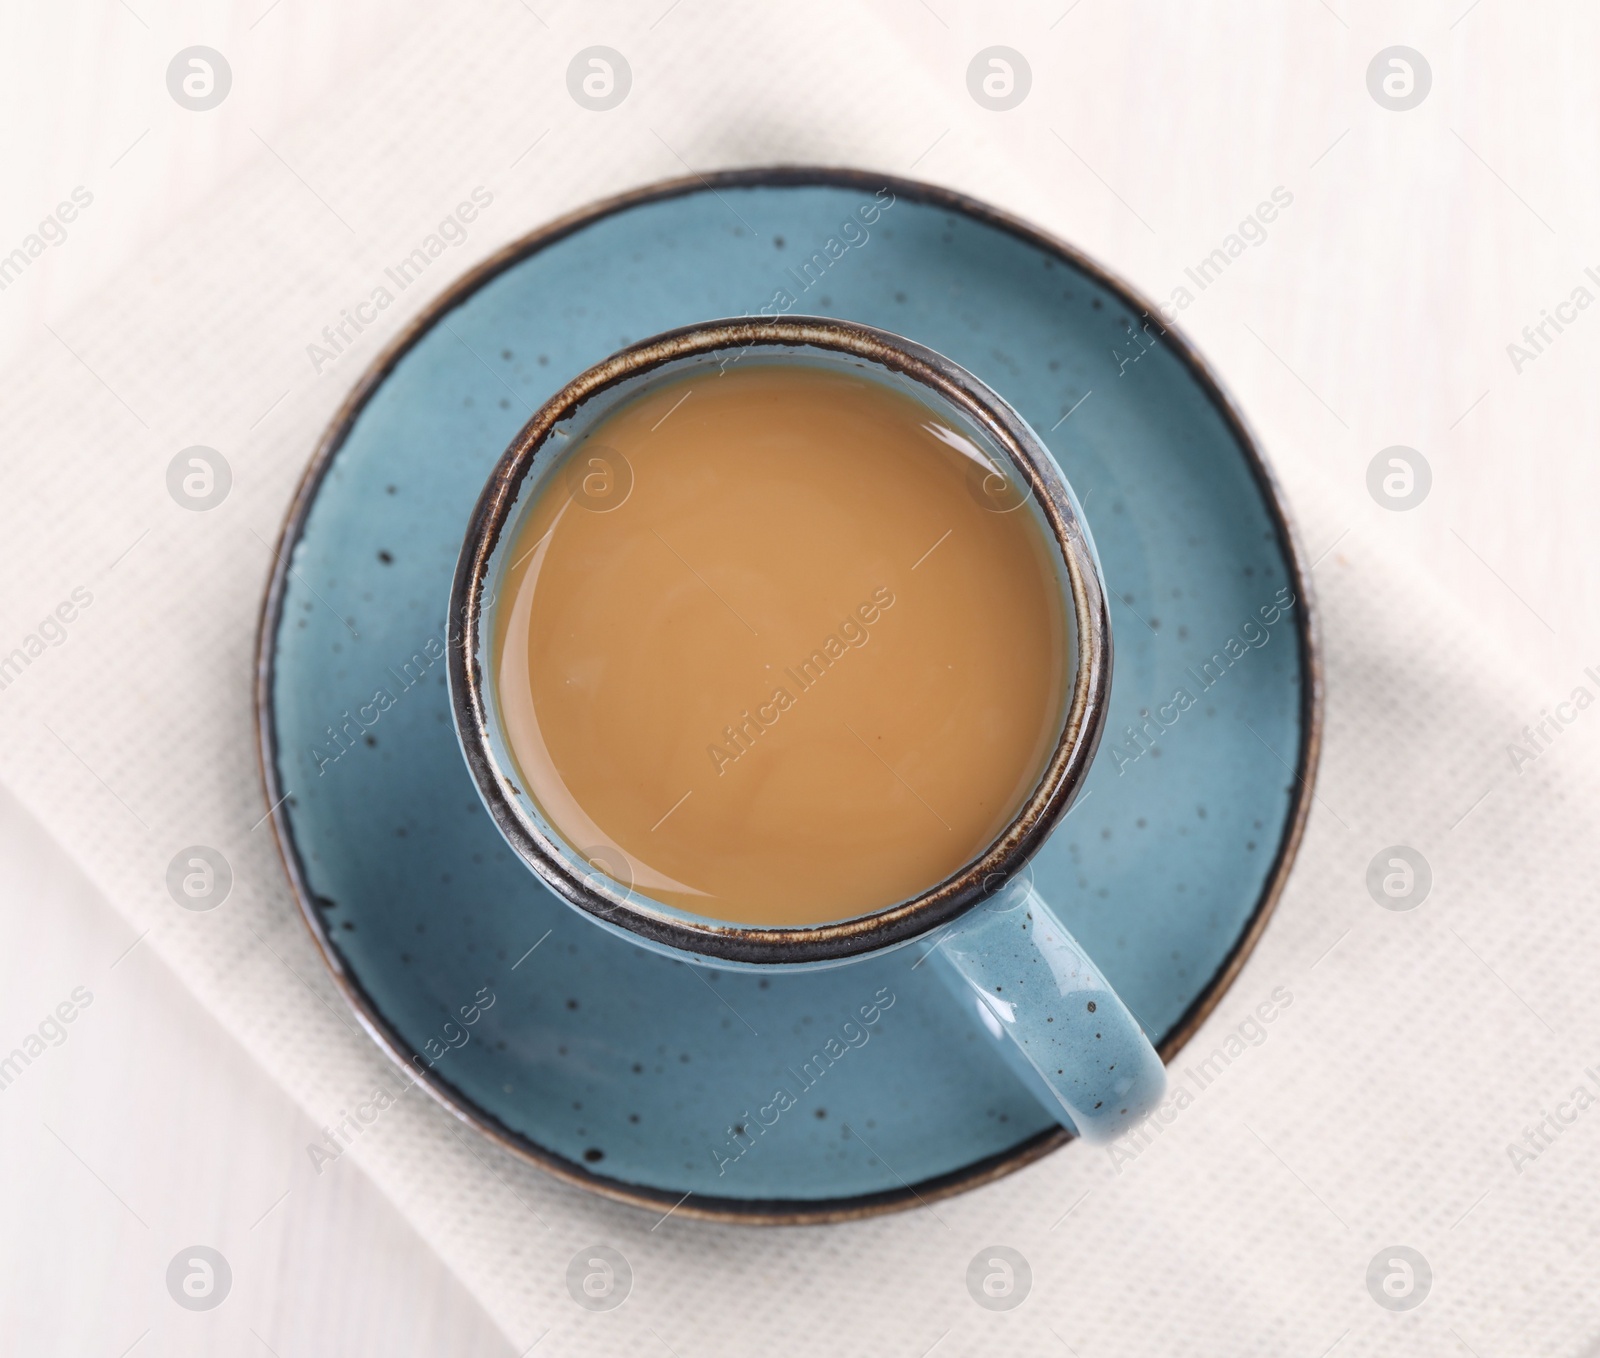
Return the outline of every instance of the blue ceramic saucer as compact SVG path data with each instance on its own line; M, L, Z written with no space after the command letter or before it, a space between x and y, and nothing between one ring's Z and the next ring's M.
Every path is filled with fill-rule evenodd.
M292 509L262 620L258 701L266 794L288 873L320 951L366 1027L435 1097L510 1150L610 1197L689 1215L767 1222L829 1221L934 1199L1025 1165L1067 1139L1001 1055L978 1016L959 1009L915 948L826 971L765 977L685 966L606 933L557 899L509 851L479 801L451 725L444 661L450 581L469 515L491 468L534 410L572 377L631 341L710 317L794 312L844 317L904 335L951 358L1000 391L1044 438L1084 503L1112 594L1117 659L1106 735L1079 802L1031 864L1034 878L1170 1061L1234 977L1279 895L1304 824L1318 745L1320 700L1305 571L1275 488L1243 423L1200 360L1121 284L1072 250L981 204L926 185L846 171L778 168L699 177L631 193L533 234L479 267L432 305L363 378L318 449Z

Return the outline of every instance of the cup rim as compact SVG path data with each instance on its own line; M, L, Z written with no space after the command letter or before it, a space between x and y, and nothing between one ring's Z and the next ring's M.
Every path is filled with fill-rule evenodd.
M452 715L466 762L495 825L526 865L563 899L605 925L626 930L652 944L724 963L793 965L838 962L908 942L958 918L1021 869L1070 807L1097 750L1106 715L1112 673L1112 637L1107 599L1095 553L1064 477L1041 439L1003 397L958 364L913 340L856 322L823 317L723 318L677 328L627 346L572 380L538 409L500 457L470 517L452 583L447 641L447 671ZM1073 605L1079 653L1070 701L1057 742L1034 790L999 835L973 861L918 895L862 915L817 925L757 926L663 913L599 873L581 873L508 791L521 775L503 766L491 745L489 699L479 658L488 617L483 595L492 559L529 475L563 454L548 442L557 425L593 397L678 360L719 352L773 346L816 348L861 358L928 388L958 408L990 437L1025 481L1059 550Z

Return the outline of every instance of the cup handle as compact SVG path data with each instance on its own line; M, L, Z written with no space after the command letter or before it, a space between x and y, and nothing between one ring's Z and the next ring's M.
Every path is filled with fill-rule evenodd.
M945 983L967 1003L975 1002L990 1033L1007 1037L1029 1084L1055 1115L1088 1142L1108 1142L1143 1120L1160 1102L1167 1088L1164 1066L1135 1018L1030 882L1015 879L1007 888L974 908L948 929L930 957Z

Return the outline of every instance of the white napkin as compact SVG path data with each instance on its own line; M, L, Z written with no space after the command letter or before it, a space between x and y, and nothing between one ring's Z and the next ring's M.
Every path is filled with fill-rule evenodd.
M1531 680L1423 569L1363 488L1370 437L1348 431L1367 356L1341 328L1342 282L1305 257L1333 166L1302 167L1348 122L1357 164L1382 162L1389 135L1360 84L1367 52L1347 43L1349 98L1278 175L1200 172L1148 141L1168 120L1066 119L1066 85L1091 73L1116 20L1079 13L948 15L939 0L878 13L844 3L717 9L689 0L662 16L504 5L452 7L408 35L78 312L10 375L0 424L9 463L0 517L0 650L42 639L0 695L0 774L194 992L321 1125L386 1081L388 1065L350 1019L303 933L269 837L255 766L252 673L258 605L289 496L317 437L366 363L429 295L508 239L603 194L696 169L783 161L853 164L933 178L997 202L1084 246L1159 298L1279 181L1296 196L1264 243L1182 316L1258 423L1314 553L1339 543L1316 569L1329 701L1319 796L1292 880L1260 947L1173 1073L1200 1061L1280 988L1292 997L1270 1029L1159 1132L1112 1152L1075 1144L987 1188L917 1211L831 1228L754 1230L655 1217L575 1191L498 1152L413 1095L350 1151L472 1288L519 1349L547 1335L550 1352L1036 1353L1588 1353L1600 1334L1590 1301L1600 1116L1569 1101L1574 1088L1600 1093L1600 999L1592 980L1597 799L1583 719L1517 772L1503 747L1584 678L1547 669ZM317 372L306 347L448 208L480 184L494 199L441 269ZM1118 30L1118 68L1158 103L1189 37L1215 58L1228 36L1134 19ZM164 886L168 860L194 842L222 848L236 875L227 907L201 915L176 909ZM567 1261L596 1242L624 1252L636 1281L624 1307L591 1315L567 1296ZM967 93L967 62L992 42L1029 53L1034 90L1009 114L982 109ZM1029 1259L1035 1291L1014 1313L980 1310L965 1289L967 1262L997 1243ZM618 109L594 114L568 96L567 60L596 42L629 56L634 86ZM1415 847L1432 865L1432 895L1412 912L1380 910L1365 887L1369 862L1394 843ZM166 493L167 463L191 443L223 450L234 484L220 508L191 514ZM1408 1313L1384 1308L1368 1286L1369 1263L1416 1249L1432 1271L1428 1300ZM1297 253L1301 270L1266 271L1272 249ZM297 1158L296 1191L317 1192L318 1176ZM1241 108L1241 138L1275 113ZM1187 222L1201 203L1215 230Z

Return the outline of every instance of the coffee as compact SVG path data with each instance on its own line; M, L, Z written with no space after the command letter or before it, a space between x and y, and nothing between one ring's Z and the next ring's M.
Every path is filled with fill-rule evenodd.
M613 410L581 436L517 529L493 620L491 664L503 728L525 788L561 837L626 886L696 915L751 925L809 925L861 915L922 893L979 855L1013 818L1039 781L1060 733L1075 668L1058 546L1030 501L1014 495L970 436L921 401L868 376L749 359L724 371L665 381Z

